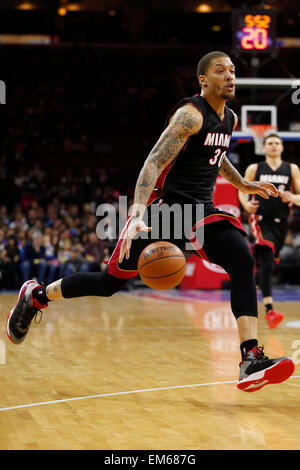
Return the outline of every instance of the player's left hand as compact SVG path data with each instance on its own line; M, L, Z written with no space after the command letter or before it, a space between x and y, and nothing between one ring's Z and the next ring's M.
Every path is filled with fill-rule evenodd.
M273 184L265 182L258 181L254 181L250 182L245 181L244 186L240 190L248 194L256 194L262 197L262 198L267 199L271 196L273 197L277 197L279 196L279 192L275 186Z

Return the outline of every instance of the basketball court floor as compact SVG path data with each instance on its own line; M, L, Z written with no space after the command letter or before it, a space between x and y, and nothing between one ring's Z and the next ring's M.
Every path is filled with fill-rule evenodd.
M53 302L44 313L41 323L32 327L24 343L17 346L9 342L5 330L7 314L16 301L17 293L4 293L0 296L1 312L0 371L0 450L98 450L166 450L170 449L191 450L300 450L300 366L300 322L299 311L300 289L284 289L275 292L276 307L285 313L284 322L275 330L268 330L260 303L259 338L269 356L289 355L297 363L294 375L282 384L267 386L255 393L240 392L236 387L239 371L240 352L235 320L230 310L228 291L153 291L149 289L139 289L128 292L121 292L108 299L90 297Z

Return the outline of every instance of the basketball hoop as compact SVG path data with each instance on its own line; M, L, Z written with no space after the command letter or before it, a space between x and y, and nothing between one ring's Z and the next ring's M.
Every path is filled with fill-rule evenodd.
M263 141L266 136L271 133L277 131L277 127L270 124L249 124L248 127L253 137L254 142L255 146L255 154L259 155L263 155Z

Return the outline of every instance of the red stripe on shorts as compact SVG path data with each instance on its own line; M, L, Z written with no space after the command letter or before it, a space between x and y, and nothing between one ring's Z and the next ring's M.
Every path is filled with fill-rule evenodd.
M195 224L192 229L190 236L190 240L192 245L194 249L198 254L199 256L209 262L209 260L202 246L197 239L194 232L198 227L203 226L220 221L225 220L229 222L242 232L246 234L241 222L233 216L225 214L219 213L221 214L212 214L202 219Z
M255 239L255 241L252 247L258 246L268 246L272 251L275 255L275 244L268 240L265 240L262 236L261 229L258 222L259 220L259 215L255 214L251 214L249 218L249 222L251 231Z

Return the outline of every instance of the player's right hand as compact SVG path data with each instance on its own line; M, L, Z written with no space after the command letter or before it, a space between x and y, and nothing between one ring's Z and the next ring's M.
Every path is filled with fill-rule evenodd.
M250 194L256 194L260 196L265 199L269 199L270 196L274 197L278 197L279 196L279 192L277 188L271 183L260 181L245 181L244 179L244 183L241 189L240 190L245 193Z
M138 218L135 218L131 219L123 235L123 238L120 250L119 259L119 263L122 263L124 256L128 259L129 259L132 241L137 234L142 231L146 231L148 232L152 230L152 228L147 226L144 222L144 221Z

